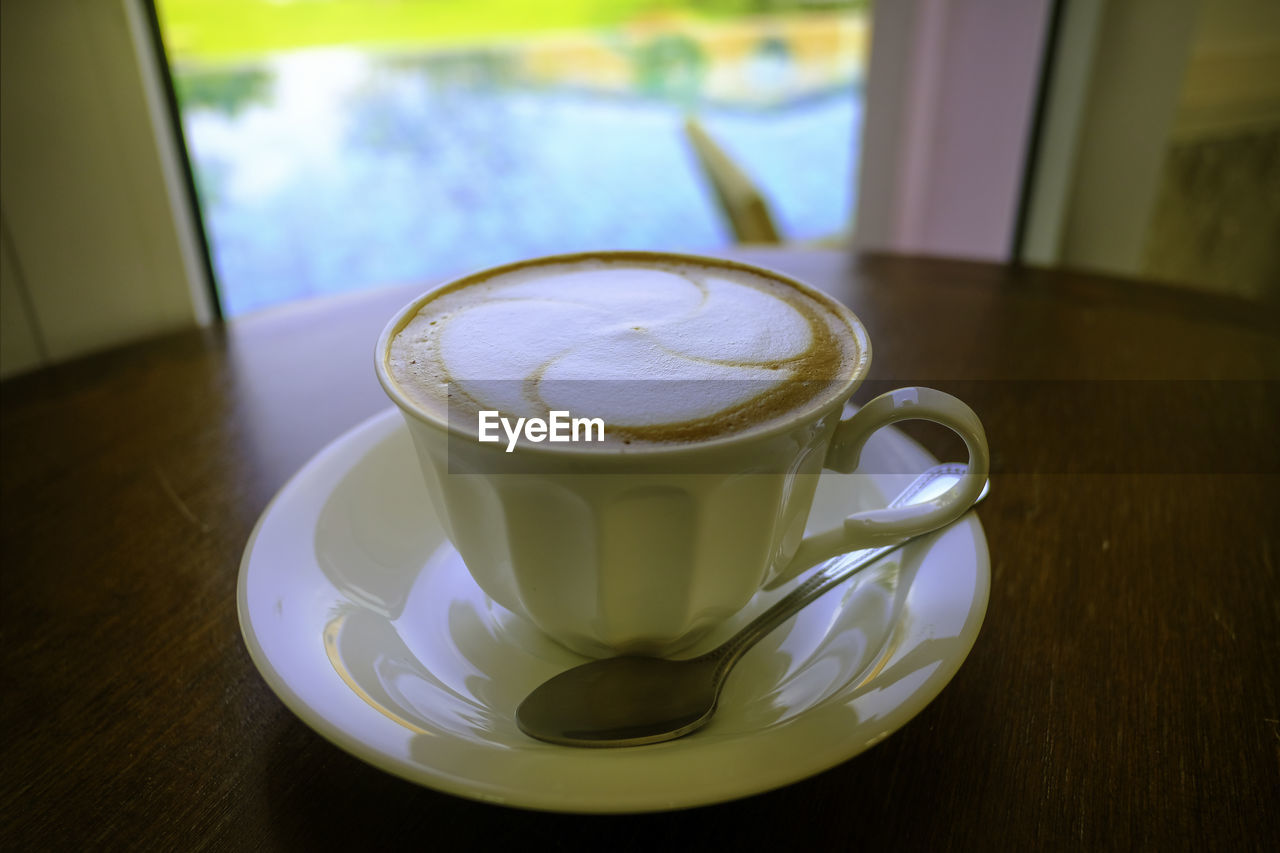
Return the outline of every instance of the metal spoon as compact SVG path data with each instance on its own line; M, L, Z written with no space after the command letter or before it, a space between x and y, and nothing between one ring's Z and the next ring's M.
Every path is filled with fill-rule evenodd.
M532 737L556 744L585 747L614 747L643 745L679 738L705 725L713 715L726 676L745 651L797 611L872 563L919 537L913 537L902 542L872 550L858 551L834 559L721 645L697 657L683 660L636 656L622 656L589 662L564 671L536 688L517 708L516 720L521 730ZM967 472L964 465L941 465L926 471L889 505L900 506L923 502L942 494ZM988 495L989 481L975 502Z

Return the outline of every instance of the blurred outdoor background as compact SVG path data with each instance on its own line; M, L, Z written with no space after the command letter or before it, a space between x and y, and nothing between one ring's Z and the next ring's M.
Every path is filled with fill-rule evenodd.
M157 0L157 10L223 311L229 317L285 301L372 286L424 282L519 258L566 251L613 248L708 251L735 241L690 144L685 122L690 115L761 190L783 237L805 241L846 232L853 208L869 25L865 0L370 0Z

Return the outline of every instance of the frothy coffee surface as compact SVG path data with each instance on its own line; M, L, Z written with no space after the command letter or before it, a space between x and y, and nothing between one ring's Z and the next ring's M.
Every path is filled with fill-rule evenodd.
M455 419L491 409L510 417L545 417L550 410L566 410L576 417L602 417L610 439L642 444L696 441L763 426L830 393L831 383L846 380L864 358L852 329L834 307L782 281L736 266L703 265L650 256L586 258L534 263L467 279L432 294L393 339L386 359L390 376L409 399L433 417Z

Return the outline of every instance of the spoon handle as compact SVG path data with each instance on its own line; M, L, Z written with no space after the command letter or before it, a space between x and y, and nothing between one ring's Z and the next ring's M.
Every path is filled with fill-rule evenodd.
M731 667L743 653L785 620L834 587L875 562L900 548L919 536L878 548L856 551L831 559L787 595L757 617L720 646L704 654L703 659L718 659L717 676L721 675ZM890 507L903 506L926 499L939 490L938 485L942 480L953 480L966 474L967 468L962 464L944 464L932 468L924 472L890 503ZM987 490L985 486L978 500L985 496ZM942 492L949 488L948 484L941 487Z

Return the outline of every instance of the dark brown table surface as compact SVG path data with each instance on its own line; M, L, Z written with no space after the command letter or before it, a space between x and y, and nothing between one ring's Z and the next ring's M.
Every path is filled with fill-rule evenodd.
M258 676L241 639L235 602L238 565L250 530L274 493L317 451L387 404L372 371L372 346L389 315L420 288L382 290L272 310L209 330L182 333L19 377L0 385L3 501L0 633L3 664L0 849L517 848L521 843L563 849L1041 849L1273 849L1280 834L1280 501L1280 312L1268 307L1132 281L959 262L777 250L743 256L799 276L845 300L870 328L875 351L872 378L856 400L901 382L928 383L963 395L984 419L993 451L993 493L981 510L993 562L990 604L982 632L956 677L923 712L878 746L809 780L738 801L670 813L593 817L532 812L472 802L395 779L332 746L291 714ZM961 458L943 430L912 432L939 457Z

